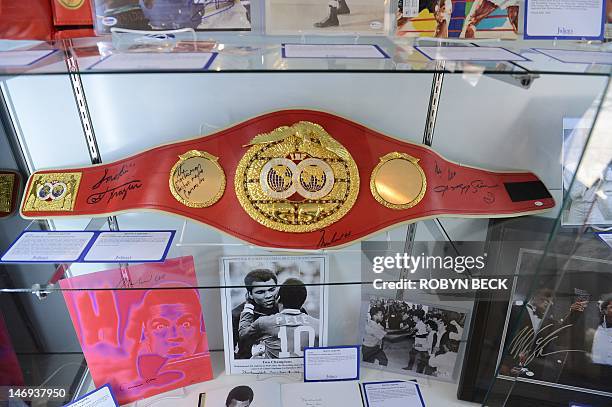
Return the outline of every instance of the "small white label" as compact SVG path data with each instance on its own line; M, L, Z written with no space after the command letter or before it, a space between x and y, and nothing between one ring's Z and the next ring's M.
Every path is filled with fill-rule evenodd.
M304 363L305 381L319 381L354 380L358 380L358 358L359 353L357 347L345 347L341 348L310 348L305 350L304 357Z
M599 236L599 238L604 242L611 248L612 248L612 233L601 233L597 235Z
M113 396L109 384L102 387L69 404L66 407L119 407Z
M363 387L365 395L366 407L425 407L418 384L411 381L395 381L393 382L382 382L364 383Z
M527 59L519 55L500 47L479 47L457 46L419 46L415 48L424 54L431 60L462 61L526 61Z
M543 202L539 201L536 201L534 204L539 207L539 206L543 206L544 205Z
M102 25L107 26L112 26L116 25L118 21L115 17L109 16L105 17L103 17L101 21Z
M374 21L370 22L370 28L374 30L378 30L383 28L383 24L379 21Z
M312 44L283 44L283 58L352 58L375 59L383 59L387 57L380 49L373 45L369 44L330 44L326 45Z
M612 52L578 50L551 49L533 48L537 51L541 53L564 63L573 63L596 64L612 64Z
M402 14L403 17L408 17L408 18L417 16L419 13L419 1L417 0L404 0Z
M605 18L604 10L606 1L598 0L528 0L525 15L525 38L535 37L552 38L599 38L602 34L603 18Z
M211 53L115 53L88 68L88 70L97 70L101 69L116 70L148 69L155 70L194 69L206 69L217 54Z
M0 51L0 67L10 67L27 66L32 64L46 57L54 52L54 50L14 50L10 51Z
M94 235L94 232L24 232L2 257L1 260L5 262L72 262L77 261L88 244Z
M172 237L172 233L168 231L154 232L128 232L102 232L95 241L91 248L85 256L84 261L89 262L120 262L161 261L164 255Z

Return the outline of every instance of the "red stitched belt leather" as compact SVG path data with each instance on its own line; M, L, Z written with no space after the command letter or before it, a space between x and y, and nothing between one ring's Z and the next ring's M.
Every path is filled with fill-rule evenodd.
M116 162L83 168L40 171L29 177L20 212L24 218L48 218L68 216L106 216L124 211L159 210L196 220L255 245L291 249L318 249L345 245L392 226L432 217L508 217L538 213L554 207L555 201L537 176L527 171L495 172L450 162L426 146L400 141L333 114L307 110L283 110L259 116L208 136L158 147Z

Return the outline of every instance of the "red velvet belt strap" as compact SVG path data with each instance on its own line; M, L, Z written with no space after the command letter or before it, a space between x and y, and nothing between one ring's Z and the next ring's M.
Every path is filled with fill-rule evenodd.
M555 202L542 182L531 172L494 172L453 163L443 158L428 147L397 140L335 115L311 110L285 110L262 115L208 136L158 147L119 161L85 168L39 171L29 178L21 208L22 216L28 218L47 218L67 216L105 216L133 210L157 210L187 217L259 246L293 249L316 249L345 245L392 226L431 217L507 217L538 213L554 207Z

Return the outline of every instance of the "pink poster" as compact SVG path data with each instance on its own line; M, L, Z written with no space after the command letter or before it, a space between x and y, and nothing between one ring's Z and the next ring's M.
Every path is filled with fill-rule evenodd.
M127 269L112 269L59 281L62 289L78 289L74 291L62 291L96 387L110 383L119 403L123 404L188 385L212 379L212 370L206 332L198 290L191 287L197 286L193 258L188 256L155 263L129 265ZM122 277L128 275L129 281Z

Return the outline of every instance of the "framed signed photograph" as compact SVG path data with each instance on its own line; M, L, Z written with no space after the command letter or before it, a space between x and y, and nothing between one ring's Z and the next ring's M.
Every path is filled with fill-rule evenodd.
M488 238L488 273L508 277L512 282L512 287L503 291L482 293L475 302L471 330L458 395L460 399L482 402L486 399L487 405L527 406L552 406L565 405L570 401L595 406L612 405L612 305L612 254L604 242L591 235L580 235L574 230L562 230L549 241L554 221L546 218L529 217L511 220L492 221Z
M325 346L327 341L327 287L323 284L326 280L328 260L326 256L243 256L221 258L221 271L222 291L222 309L226 371L230 374L297 374L303 372L303 348Z

